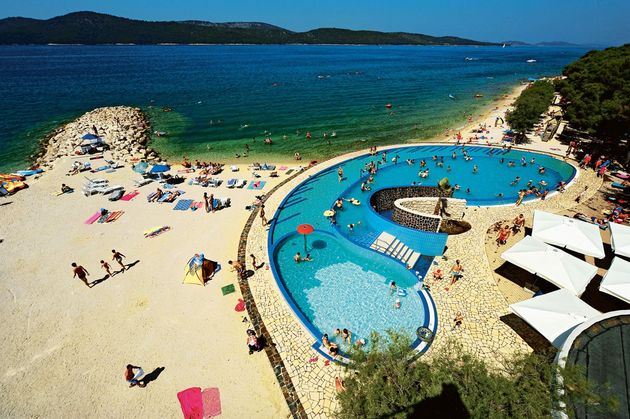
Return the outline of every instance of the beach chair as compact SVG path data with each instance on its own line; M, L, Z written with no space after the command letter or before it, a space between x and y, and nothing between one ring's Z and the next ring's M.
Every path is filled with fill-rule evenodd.
M238 188L242 188L246 185L248 181L244 179L238 179L237 182L236 187Z
M229 188L234 188L237 184L238 180L234 178L233 179L229 179L226 186Z
M96 184L87 182L89 183L84 184L81 190L84 196L90 196L103 193L109 187L107 183L96 183Z
M212 187L217 187L221 185L222 184L222 180L217 178L210 178L207 183L207 186Z
M214 199L214 207L219 209L222 208L229 207L231 204L231 198L227 197L220 197Z
M233 164L230 168L232 172L236 172L240 170L239 169L238 166L234 165Z
M86 183L97 185L98 184L105 184L109 183L109 180L105 179L91 179L86 176L84 176L87 181Z
M153 182L153 179L143 179L139 180L133 180L135 187L141 187Z
M104 195L110 194L117 191L122 190L124 190L124 187L121 185L113 185L115 186L110 186L103 188L103 189L100 193Z
M252 171L252 174L254 178L259 178L262 176L259 173Z

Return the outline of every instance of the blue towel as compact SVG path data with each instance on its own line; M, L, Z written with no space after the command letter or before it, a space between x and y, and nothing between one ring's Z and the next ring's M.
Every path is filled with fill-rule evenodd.
M188 210L193 202L193 200L185 199L180 199L177 203L175 207L172 209L183 211Z

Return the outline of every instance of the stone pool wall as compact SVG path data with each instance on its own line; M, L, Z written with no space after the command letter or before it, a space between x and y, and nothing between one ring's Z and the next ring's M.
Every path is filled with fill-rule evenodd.
M435 208L438 200L438 198L430 197L416 197L418 198L401 199L397 200L396 204L401 206L402 208L422 214L433 214ZM462 219L466 208L467 202L465 199L443 198L443 202L445 202L444 212L440 215L444 219Z
M440 228L441 220L440 216L426 214L422 214L402 208L397 205L393 210L391 219L396 223L403 226L423 231L438 232Z
M402 187L387 188L377 191L370 197L370 203L377 212L390 211L394 209L394 204L396 200L404 198L425 197L432 197L436 198L440 196L440 192L437 187L425 186L406 186Z

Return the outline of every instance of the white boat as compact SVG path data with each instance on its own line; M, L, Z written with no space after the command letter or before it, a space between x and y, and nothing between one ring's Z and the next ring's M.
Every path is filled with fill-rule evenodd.
M525 61L528 63L534 63L537 61L534 59L529 59Z

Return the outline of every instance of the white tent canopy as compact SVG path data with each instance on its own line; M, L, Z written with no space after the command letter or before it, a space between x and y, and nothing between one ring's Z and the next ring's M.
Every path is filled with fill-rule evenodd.
M573 329L585 321L600 314L600 312L596 310L565 289L561 289L556 291L513 304L509 306L510 310L521 318L535 329L551 342L555 347L560 348Z
M595 257L600 259L605 257L604 249L600 233L600 228L596 225L572 218L536 210L534 214L533 231L531 235L547 243L570 249L579 253Z
M630 226L627 226L615 223L609 223L609 226L611 234L611 245L613 250L615 254L623 256L630 257Z
M561 250L548 245L540 240L531 236L527 236L501 255L503 259L543 278L561 288L567 289L574 295L581 296L590 281L598 272L596 267Z
M599 290L614 296L626 302L630 303L630 262L616 256L613 260L611 265L604 277L600 285Z

